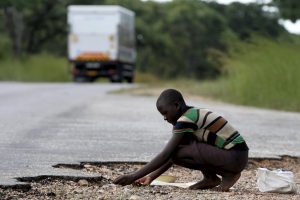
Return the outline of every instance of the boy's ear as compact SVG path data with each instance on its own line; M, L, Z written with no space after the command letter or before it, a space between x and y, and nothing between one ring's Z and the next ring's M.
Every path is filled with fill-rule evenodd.
M180 103L179 102L175 102L174 104L176 108L176 109L180 109Z

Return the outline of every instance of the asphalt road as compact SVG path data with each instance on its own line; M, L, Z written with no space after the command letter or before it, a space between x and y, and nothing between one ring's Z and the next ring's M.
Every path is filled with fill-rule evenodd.
M0 185L18 184L15 177L32 177L42 175L66 175L87 176L78 170L57 169L51 166L61 163L68 164L77 164L81 162L126 161L148 161L163 148L171 133L171 126L167 124L156 110L155 103L157 97L121 95L109 92L118 89L132 87L126 84L75 84L71 83L63 84L1 82L0 88ZM186 98L188 104L200 107L206 107L223 115L236 127L241 131L250 146L250 157L276 157L282 155L300 156L300 113L284 112L237 106L195 98Z

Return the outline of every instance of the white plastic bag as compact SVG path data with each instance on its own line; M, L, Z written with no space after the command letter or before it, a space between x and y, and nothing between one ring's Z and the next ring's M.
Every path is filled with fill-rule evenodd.
M289 171L283 171L280 169L273 170L269 170L265 168L258 168L257 175L257 181L258 187L260 192L267 192L288 193L297 193L297 187L295 182L294 181L294 176L293 172Z

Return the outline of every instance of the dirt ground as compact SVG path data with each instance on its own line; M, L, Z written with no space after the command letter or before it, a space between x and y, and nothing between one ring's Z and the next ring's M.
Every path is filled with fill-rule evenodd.
M99 177L94 178L62 177L47 177L45 176L26 178L21 179L29 183L27 187L10 187L0 186L0 199L28 199L32 200L39 199L114 199L144 200L145 199L154 200L176 199L174 200L191 199L209 199L220 200L229 199L236 200L245 199L250 200L254 199L261 200L300 200L300 194L291 194L263 193L258 190L256 181L257 181L256 173L258 167L275 168L279 168L293 171L298 189L300 184L300 158L293 158L285 156L280 160L256 159L250 159L247 168L243 171L240 179L230 190L230 192L216 192L209 190L191 190L168 186L135 186L131 185L123 187L112 184L112 180L118 176L135 170L144 165L141 163L83 163L80 165L57 165L62 168L68 167L75 169L99 174ZM201 172L193 170L186 169L178 166L174 166L164 174L172 175L178 177L177 182L184 182L199 181L202 177Z

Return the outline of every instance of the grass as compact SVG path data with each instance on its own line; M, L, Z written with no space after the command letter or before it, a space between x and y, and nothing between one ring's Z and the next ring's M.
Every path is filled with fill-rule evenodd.
M7 58L0 60L0 81L15 81L36 82L59 82L70 81L71 79L68 62L65 58L59 57L54 56L46 54L42 54L40 55L32 56L25 58L19 60L11 58Z
M146 89L160 88L177 88L186 94L195 95L199 95L217 99L232 103L267 108L300 112L300 61L299 57L300 47L300 37L294 37L292 41L285 40L279 41L275 41L256 36L252 41L247 43L235 41L231 50L231 56L227 59L225 68L227 73L217 80L209 81L202 81L187 79L181 79L170 81L156 81L149 84Z
M300 111L300 81L299 77L300 73L300 61L299 57L300 47L299 38L295 38L295 42L276 42L258 37L255 38L255 43L245 44L238 44L242 53L238 52L233 53L232 58L228 60L227 65L228 73L228 77L216 84L224 86L226 92L221 93L219 97L224 100L240 104L279 109L295 111Z

